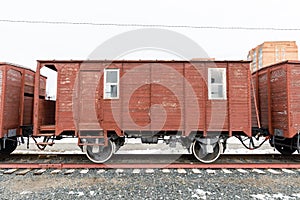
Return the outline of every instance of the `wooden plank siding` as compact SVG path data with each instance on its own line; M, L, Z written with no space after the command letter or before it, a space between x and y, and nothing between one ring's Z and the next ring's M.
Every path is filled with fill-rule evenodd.
M0 66L0 138L2 138L4 136L3 131L3 114L2 109L3 111L3 106L2 104L4 96L3 94L3 90L5 81L3 81L3 79L5 76L5 68L4 66Z
M283 136L287 138L291 138L295 136L300 129L300 110L297 108L300 108L300 94L299 96L300 82L299 80L300 76L300 62L296 61L285 61L267 67L258 71L252 75L254 80L258 76L259 87L255 89L259 91L259 102L260 106L259 109L261 121L264 128L268 128L270 133L279 136Z
M9 131L14 134L19 135L21 134L20 125L33 125L33 117L32 113L33 109L34 81L34 71L14 64L6 63L0 63L0 115L0 139L8 135ZM41 75L40 79L41 84L40 93L41 97L45 97L46 85L46 77L42 76Z
M47 66L57 70L58 76L56 110L56 136L64 131L71 130L77 134L78 130L96 130L115 131L119 136L123 136L125 131L181 131L185 136L194 131L201 131L204 135L216 131L226 132L230 135L234 132L242 132L247 135L251 136L251 99L249 61L190 61L88 61L38 61L37 75L42 67ZM222 100L208 100L207 73L208 68L225 68L227 77L226 86L226 98ZM103 94L104 88L104 79L103 75L105 69L119 69L120 76L119 87L119 99L105 99ZM39 86L39 79L35 78L35 87ZM35 130L37 135L39 125L35 123Z

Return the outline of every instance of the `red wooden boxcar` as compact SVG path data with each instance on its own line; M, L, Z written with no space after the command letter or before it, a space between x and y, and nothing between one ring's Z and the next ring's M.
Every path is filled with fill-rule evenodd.
M215 160L220 154L222 147L220 140L237 134L251 136L251 113L250 74L248 61L116 61L44 61L38 61L35 83L35 93L37 95L40 82L40 68L47 67L57 71L57 99L55 109L55 124L45 124L38 113L42 105L35 94L34 108L34 136L51 133L56 136L67 134L73 134L79 138L79 145L86 146L87 155L93 162L105 162L111 155L116 147L123 145L125 137L140 137L143 143L156 143L160 138L171 144L179 140L187 148L191 147L196 157L203 162L210 162Z
M33 125L33 106L34 84L34 77L35 73L31 70L14 64L6 63L0 63L0 149L0 153L5 154L9 154L16 148L17 144L17 137L22 134L20 127L22 125ZM40 86L39 95L45 97L46 89L46 77L40 75Z
M255 97L261 126L268 129L270 133L273 137L271 141L271 145L274 145L277 150L284 154L290 154L299 148L300 116L300 97L299 93L300 89L300 61L285 61L266 67L252 74L255 91ZM257 121L253 120L253 126L257 126Z

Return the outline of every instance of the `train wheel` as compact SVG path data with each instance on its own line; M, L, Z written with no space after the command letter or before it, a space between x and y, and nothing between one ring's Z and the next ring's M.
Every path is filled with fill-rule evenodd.
M108 140L108 145L106 146L91 145L87 146L86 150L86 154L87 156L92 162L97 163L103 163L110 159L113 154L115 151L115 144L110 140Z
M275 149L281 153L283 155L290 155L292 154L297 150L293 149L292 149L289 147L278 145L277 146L276 144Z
M291 146L293 146L293 138L283 138L275 137L274 145L275 149L281 153L283 155L290 155L292 154L297 150Z
M274 145L276 150L278 151L283 155L289 155L293 154L296 150L296 149L291 148L293 140L292 142L292 139L286 138L286 139L279 141L281 142L277 144L275 139L275 145Z
M193 144L192 145L192 151L195 157L200 161L204 163L211 163L218 159L222 151L222 145L220 141L216 142L214 147L213 148L213 152L211 153L206 153L204 150L204 145L199 142L200 141L195 140Z
M17 147L18 142L17 141L17 137L13 137L11 138L7 138L4 142L3 138L1 141L0 139L0 148L1 146L0 153L2 155L8 155L14 151Z

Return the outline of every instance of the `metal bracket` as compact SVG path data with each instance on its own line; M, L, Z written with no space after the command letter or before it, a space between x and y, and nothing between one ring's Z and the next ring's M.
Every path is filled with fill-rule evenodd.
M196 140L200 142L201 146L202 150L203 148L203 153L205 154L212 153L214 152L214 148L219 140L219 138L217 137L215 138L196 138Z

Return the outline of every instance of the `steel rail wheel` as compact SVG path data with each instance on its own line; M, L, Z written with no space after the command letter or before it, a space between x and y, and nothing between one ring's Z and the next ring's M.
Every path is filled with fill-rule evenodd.
M296 150L297 149L291 149L290 147L279 145L276 144L275 147L275 149L283 155L289 155L293 154Z
M293 154L296 150L296 142L294 140L297 138L291 138L277 137L273 137L270 141L271 146L275 147L275 149L283 155L289 155Z
M200 142L196 140L195 140L192 145L191 147L194 155L200 162L207 163L211 163L218 159L222 151L223 147L220 141L216 142L213 148L213 152L211 153L205 153L204 150L204 145Z
M12 153L17 147L18 144L17 137L10 137L12 138L2 139L0 141L0 155L8 155Z
M113 154L115 151L115 144L110 140L108 140L108 144L107 146L89 145L86 148L86 154L87 156L92 162L97 163L103 163L110 159Z

